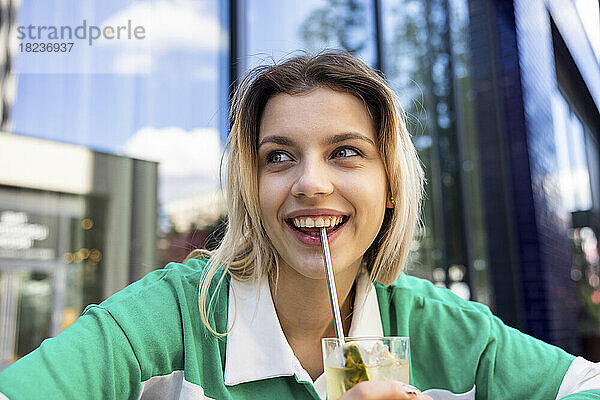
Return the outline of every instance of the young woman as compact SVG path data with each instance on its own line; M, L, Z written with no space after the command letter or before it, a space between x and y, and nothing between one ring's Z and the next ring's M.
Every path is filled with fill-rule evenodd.
M10 398L114 398L311 399L326 398L320 338L335 336L317 227L326 226L346 336L410 336L411 346L411 383L425 392L416 392L399 381L362 382L344 394L341 399L600 399L599 367L503 325L485 306L461 299L422 280L402 274L418 217L424 176L392 92L379 75L345 52L296 57L282 64L257 68L241 82L233 105L227 169L228 229L216 252L195 251L184 264L172 264L154 272L100 304L88 307L75 324L0 374L0 391Z

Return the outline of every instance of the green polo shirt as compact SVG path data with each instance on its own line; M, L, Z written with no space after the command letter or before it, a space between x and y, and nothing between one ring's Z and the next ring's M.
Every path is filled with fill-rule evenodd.
M313 383L291 352L278 323L269 290L258 282L242 283L227 278L215 296L211 325L222 333L230 326L237 330L231 339L214 337L201 323L198 310L198 288L205 260L190 260L185 264L171 263L163 269L155 271L98 305L90 305L75 323L58 336L44 341L40 347L0 373L0 393L10 399L132 398L227 399L319 399L323 392L318 379ZM435 287L427 281L405 275L392 286L364 285L363 295L357 294L356 312L363 317L354 316L351 329L380 331L386 335L409 336L411 341L411 383L436 399L600 399L598 366L506 326L483 305L462 300L447 290ZM244 309L239 320L233 323L232 316ZM255 303L254 318L246 310ZM240 308L231 298L240 295ZM253 304L252 293L258 293Z

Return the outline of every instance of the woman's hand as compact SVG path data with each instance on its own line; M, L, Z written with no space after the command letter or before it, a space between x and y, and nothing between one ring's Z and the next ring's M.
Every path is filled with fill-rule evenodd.
M428 396L424 394L412 386L397 381L387 380L383 380L381 381L366 381L359 383L341 396L339 400L352 400L356 399L367 400L376 400L380 399L395 400L433 400Z

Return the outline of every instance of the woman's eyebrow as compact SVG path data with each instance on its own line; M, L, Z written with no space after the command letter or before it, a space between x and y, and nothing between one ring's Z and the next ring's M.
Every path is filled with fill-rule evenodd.
M260 148L263 144L268 143L273 143L286 146L292 146L296 143L295 142L289 138L284 136L283 136L274 135L265 137L259 142L258 147Z
M327 138L323 143L329 145L341 142L347 140L356 139L365 141L369 143L374 146L376 146L373 140L368 137L358 133L352 132L347 132L345 133L337 134Z

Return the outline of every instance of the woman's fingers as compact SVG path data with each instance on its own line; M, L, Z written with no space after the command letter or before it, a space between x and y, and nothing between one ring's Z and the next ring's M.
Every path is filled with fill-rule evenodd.
M358 384L344 394L339 400L355 400L353 399L370 400L386 399L393 400L432 400L429 396L423 394L415 388L409 385L396 381L366 381Z

